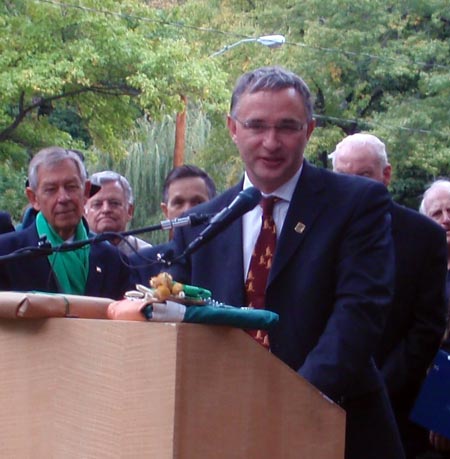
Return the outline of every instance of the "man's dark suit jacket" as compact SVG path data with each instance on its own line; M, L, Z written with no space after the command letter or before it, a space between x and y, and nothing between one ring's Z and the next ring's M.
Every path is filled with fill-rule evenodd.
M278 241L266 292L266 308L280 314L280 323L270 333L271 352L332 399L340 403L347 413L346 459L402 459L403 454L395 422L381 375L375 365L372 357L378 345L389 310L394 284L394 257L389 214L390 198L385 186L372 180L338 174L312 166L305 161ZM172 271L175 279L210 289L215 299L236 306L244 306L244 283L242 241L242 220L241 217L187 259L185 264L174 265ZM230 204L241 189L239 184L211 201L194 208L195 212L213 213ZM190 228L177 228L174 239L179 254L204 227Z
M435 222L413 210L392 203L391 209L392 223L392 234L394 243L396 263L395 291L393 303L381 341L381 345L376 354L375 359L383 374L398 423L408 457L414 457L428 447L428 432L407 420L427 370L439 347L446 326L446 297L445 286L447 271L447 249L445 231Z
M0 211L0 233L5 233L10 232L15 230L11 220L11 216L6 212Z
M130 277L129 270L123 262L117 248L106 242L92 244L89 259L89 273L84 294L90 296L97 296L115 299L121 299L124 293L130 286ZM28 291L35 290L50 292L60 292L55 275L46 256L20 258L14 261L0 262L0 290ZM5 255L25 247L37 247L39 239L35 223L22 230L0 236L0 255Z
M131 278L133 284L141 284L148 287L150 278L157 275L162 271L166 271L168 268L165 264L158 261L158 255L164 255L172 248L170 242L154 246L141 249L136 253L129 256L129 261L131 268Z

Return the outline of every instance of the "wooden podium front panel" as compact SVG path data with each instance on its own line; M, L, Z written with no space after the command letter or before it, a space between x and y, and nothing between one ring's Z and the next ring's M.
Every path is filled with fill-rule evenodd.
M344 455L345 416L343 411L243 332L233 328L188 324L164 324L140 322L55 318L43 320L0 320L0 407L0 459L138 459L142 458L161 459L266 459L283 458L342 459Z
M187 459L209 458L220 459L244 459L248 458L269 459L343 459L345 440L345 412L256 342L242 330L200 325L195 328L186 325L180 329L179 361L178 374L194 376L177 380L176 457Z
M173 441L176 345L176 327L170 324L158 325L145 323L74 319L50 319L34 321L0 321L0 407L0 457L16 459L27 458L37 459L162 458L173 458Z

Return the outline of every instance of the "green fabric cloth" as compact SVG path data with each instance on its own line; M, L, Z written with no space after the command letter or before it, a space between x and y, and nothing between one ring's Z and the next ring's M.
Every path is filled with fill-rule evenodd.
M63 293L84 295L89 269L89 262L90 246L87 245L76 250L52 253L48 257L49 260ZM36 218L36 226L39 237L46 236L52 247L60 245L65 242L54 230L40 211ZM74 241L82 240L88 238L87 232L81 220L75 230Z
M187 306L183 322L221 325L225 325L239 328L250 329L269 329L279 321L279 315L271 311L259 309L250 309L224 305L218 306Z

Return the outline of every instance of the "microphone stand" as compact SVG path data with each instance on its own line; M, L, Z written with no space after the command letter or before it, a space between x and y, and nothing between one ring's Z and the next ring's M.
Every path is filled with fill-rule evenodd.
M31 257L47 256L53 253L70 251L79 249L86 245L118 238L123 239L127 236L131 235L160 230L166 230L182 226L195 226L207 222L213 216L210 214L192 214L188 216L169 220L160 221L160 223L146 227L122 232L105 232L98 234L91 238L72 242L65 242L57 246L53 246L47 241L45 236L40 239L37 247L31 246L22 248L8 254L0 256L0 264L5 262L22 258Z

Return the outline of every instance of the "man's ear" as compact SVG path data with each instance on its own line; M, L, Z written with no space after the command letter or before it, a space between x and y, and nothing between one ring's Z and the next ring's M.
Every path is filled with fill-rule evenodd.
M26 187L25 191L27 198L29 202L35 210L39 211L40 210L40 206L37 198L35 193L30 187Z
M310 137L315 129L316 123L315 119L312 119L307 125L307 131L306 136L308 141Z
M168 217L168 208L166 203L165 202L161 202L160 205L161 210L167 220Z
M227 118L227 126L231 137L234 143L236 143L236 124L237 126L236 120L235 120L230 116L232 115L228 115Z
M389 163L384 167L383 172L383 182L386 187L390 184L391 180L392 172L392 167Z
M133 217L135 208L133 204L129 204L128 207L128 213L127 211L128 217L128 221L132 221L131 220Z
M90 180L86 180L85 184L84 193L84 203L86 204L87 201L90 197L91 184Z
M85 182L84 196L86 197L87 200L90 197L91 183L89 179Z

